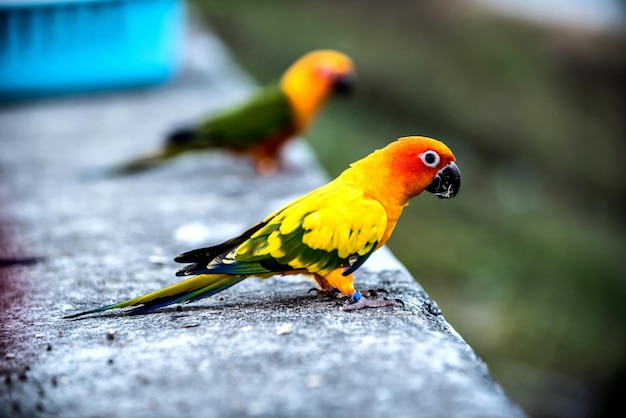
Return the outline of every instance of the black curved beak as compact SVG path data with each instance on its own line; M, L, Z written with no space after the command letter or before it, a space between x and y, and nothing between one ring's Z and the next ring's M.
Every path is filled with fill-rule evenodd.
M461 182L461 175L457 165L453 162L451 162L439 171L431 183L426 189L429 192L440 198L446 198L446 199L455 197L460 188Z
M334 86L333 93L336 95L349 95L353 93L356 80L356 76L353 74L346 74L348 75L343 75L336 78L333 85Z

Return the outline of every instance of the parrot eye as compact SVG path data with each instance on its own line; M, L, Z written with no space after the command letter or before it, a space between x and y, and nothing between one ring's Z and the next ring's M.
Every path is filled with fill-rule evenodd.
M440 161L440 157L439 156L436 152L428 150L419 155L421 156L420 157L425 164L429 167L433 168L437 166L438 165Z

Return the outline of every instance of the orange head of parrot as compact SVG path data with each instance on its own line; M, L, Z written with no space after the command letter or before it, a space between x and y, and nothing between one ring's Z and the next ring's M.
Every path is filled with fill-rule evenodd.
M461 177L460 172L455 162L455 157L450 149L443 143L431 138L410 136L401 138L387 147L390 151L391 170L402 178L407 194L411 197L418 195L425 190L440 198L453 198L459 192Z
M306 54L299 59L286 71L281 80L281 86L288 97L294 109L299 129L304 129L310 122L328 98L335 93L351 92L355 77L355 72L352 60L346 55L340 52L332 50L316 50Z
M353 164L346 175L353 178L357 178L361 184L367 184L368 194L374 196L382 202L394 202L401 205L407 204L410 199L425 191L429 192L440 198L452 198L457 194L460 188L461 178L460 172L455 162L455 157L450 149L443 143L431 138L416 136L410 136L398 139L382 149L376 151L365 158Z

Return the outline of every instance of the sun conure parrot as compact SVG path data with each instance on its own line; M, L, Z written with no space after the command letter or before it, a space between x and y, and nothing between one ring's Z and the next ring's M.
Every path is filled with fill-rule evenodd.
M245 102L200 121L196 125L177 130L169 134L161 148L152 153L122 164L109 170L109 174L117 175L134 173L153 167L166 160L191 150L223 149L248 156L252 161L259 173L266 175L272 174L278 167L281 150L289 139L301 134L309 127L318 112L332 94L349 92L355 78L354 67L351 59L344 54L333 50L316 50L306 54L289 67L282 77L279 83L263 88Z
M353 272L361 266L374 251L386 243L408 201L426 190L441 198L453 198L460 189L460 174L453 154L445 144L431 138L412 136L402 138L354 163L334 180L299 198L273 213L240 235L216 246L193 250L177 256L174 261L189 264L178 271L176 276L195 276L160 290L122 302L68 316L68 318L119 308L138 306L126 313L141 314L174 303L193 301L216 294L251 276L265 278L275 275L303 274L312 276L324 293L332 294L337 291L349 298L341 309L346 310L394 305L396 301L380 297L368 300L353 286Z

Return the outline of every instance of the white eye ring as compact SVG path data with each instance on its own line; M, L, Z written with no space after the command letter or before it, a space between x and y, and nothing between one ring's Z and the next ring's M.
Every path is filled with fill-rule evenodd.
M429 150L424 152L419 156L426 166L433 168L438 166L440 161L440 156L435 152L431 150Z

